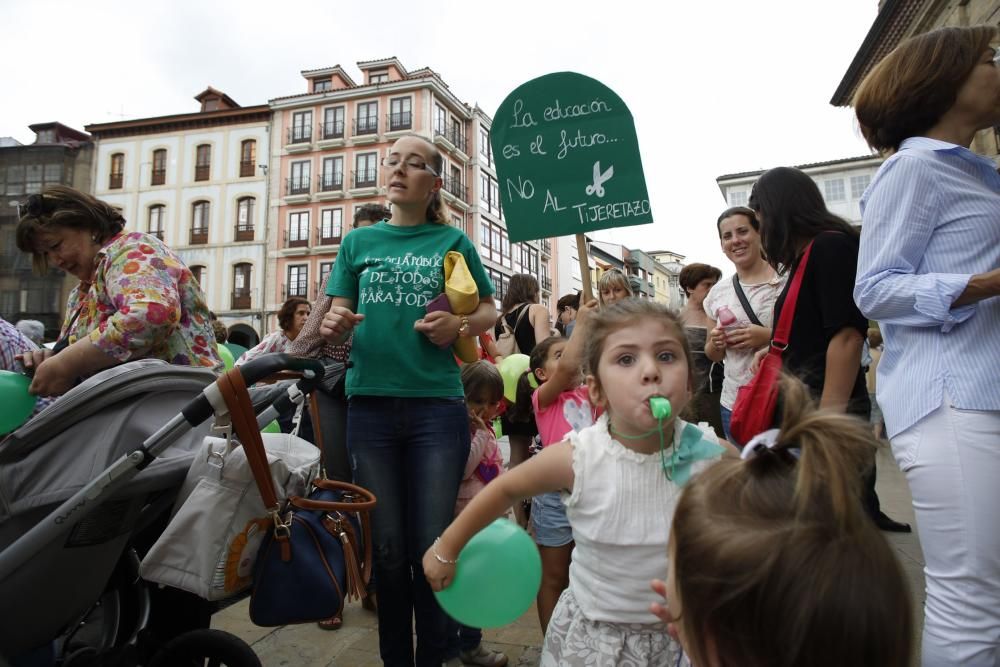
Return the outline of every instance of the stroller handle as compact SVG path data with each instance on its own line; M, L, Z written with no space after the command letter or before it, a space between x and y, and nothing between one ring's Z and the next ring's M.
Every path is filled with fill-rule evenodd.
M297 381L297 387L305 395L314 390L324 376L325 370L324 365L318 359L296 357L283 353L272 353L263 355L235 369L241 373L247 386L251 385L282 371L292 371L303 372L303 377ZM192 426L198 425L214 413L213 408L205 392L203 392L182 409L185 420Z

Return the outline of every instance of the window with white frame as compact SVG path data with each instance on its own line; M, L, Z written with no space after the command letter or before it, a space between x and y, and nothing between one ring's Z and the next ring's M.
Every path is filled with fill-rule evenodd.
M307 297L308 291L308 265L303 264L297 265L289 265L287 269L286 298L295 296L302 297Z
M334 262L321 262L319 265L319 272L320 274L317 293L325 293L327 283L329 282L329 277L333 270Z
M357 104L357 113L355 130L355 134L372 134L377 132L378 122L378 104L375 100L371 102L362 102Z
M731 206L746 206L747 202L747 190L732 190L728 192L729 204Z
M354 188L368 187L372 187L376 185L377 179L377 152L370 152L368 153L361 153L356 155L356 166Z
M291 163L290 175L288 193L295 194L308 193L310 189L309 185L311 168L311 161L300 161Z
M831 179L824 181L824 197L827 202L839 202L845 200L845 196L844 179Z
M859 175L851 176L850 180L851 190L851 195L852 199L860 199L867 188L871 179L870 175L864 174L866 175Z
M388 70L382 70L370 72L369 77L369 84L374 84L387 83L389 80Z
M335 208L321 210L320 238L321 236L320 244L339 243L342 237L343 223L343 208Z
M341 156L323 158L322 175L320 186L321 191L334 191L343 189L343 157Z
M487 129L480 127L480 140L479 151L481 156L488 166L493 167L493 158L489 135L489 131Z
M289 224L288 237L289 245L304 245L308 244L309 234L309 211L302 211L298 212L294 212L289 215Z
M331 107L323 109L323 118L322 135L324 139L337 138L343 138L345 127L345 109L342 105L337 107Z
M447 126L447 111L440 105L435 103L434 114L434 132L437 134L446 134Z
M293 113L292 125L290 138L290 143L306 142L311 140L312 118L312 110Z
M162 241L164 238L164 216L165 206L161 204L149 206L148 227L148 233L156 237Z
M390 131L408 129L412 127L412 99L408 96L404 97L394 98L390 100L390 108L389 127Z

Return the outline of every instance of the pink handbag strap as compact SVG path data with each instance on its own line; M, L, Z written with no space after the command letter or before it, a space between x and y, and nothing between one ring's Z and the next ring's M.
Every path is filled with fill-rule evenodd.
M779 355L788 347L788 341L800 291L802 282L806 269L813 244L811 240L805 249L800 262L793 275L786 298L784 302L780 316L772 337L771 349L777 351Z

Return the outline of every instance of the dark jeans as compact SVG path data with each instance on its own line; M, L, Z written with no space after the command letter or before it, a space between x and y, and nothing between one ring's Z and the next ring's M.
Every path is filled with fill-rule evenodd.
M351 397L348 410L348 441L355 482L373 492L378 502L372 513L375 579L378 604L380 654L385 666L439 666L445 659L451 625L449 619L440 608L424 576L421 563L425 552L453 519L459 483L471 448L467 409L462 398ZM417 645L414 659L412 636L414 616L416 620Z
M447 660L459 657L461 652L469 652L475 649L481 644L482 638L482 630L478 628L469 627L452 620L449 632L448 649L445 656Z

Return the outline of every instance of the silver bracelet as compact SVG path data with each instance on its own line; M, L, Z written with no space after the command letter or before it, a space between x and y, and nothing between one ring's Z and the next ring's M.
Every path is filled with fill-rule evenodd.
M447 559L443 557L437 552L436 547L437 543L440 541L440 537L434 539L434 542L431 548L432 554L439 563L447 565L454 565L458 563L458 558L451 560Z

